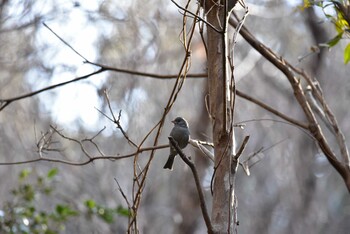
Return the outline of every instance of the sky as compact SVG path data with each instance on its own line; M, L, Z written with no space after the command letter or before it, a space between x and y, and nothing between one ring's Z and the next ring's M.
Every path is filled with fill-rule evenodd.
M67 85L39 95L42 105L43 112L49 112L54 122L59 125L64 126L69 126L71 131L76 131L81 127L93 131L100 130L103 126L103 122L101 125L101 114L96 110L101 108L100 98L96 92L105 82L107 78L107 72L93 76L92 78ZM99 5L99 1L82 1L79 7L72 7L73 1L63 1L61 6L63 14L57 14L58 18L49 19L45 22L52 30L66 41L76 50L90 61L96 61L98 56L96 46L97 40L102 33L107 34L111 33L112 27L106 23L99 25L105 28L101 31L97 24L90 24L87 18L86 12L91 11L96 11ZM28 72L26 76L26 81L33 87L33 91L51 85L59 83L85 75L97 70L98 68L84 63L82 59L45 27L41 24L36 37L36 44L37 48L55 48L51 53L46 51L42 54L46 67L53 67L54 71L50 80L37 69L33 69ZM55 1L37 1L40 3L36 7L41 14L48 13L56 7L51 4ZM111 132L105 131L104 133L111 134ZM105 123L108 123L107 118Z

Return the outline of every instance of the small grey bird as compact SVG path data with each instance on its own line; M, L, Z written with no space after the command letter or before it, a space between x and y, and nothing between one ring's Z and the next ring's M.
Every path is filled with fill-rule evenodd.
M185 148L188 144L189 138L190 138L190 134L187 121L185 119L181 117L177 117L175 120L171 121L174 125L173 129L171 131L170 135L178 144L178 145L181 149ZM163 168L165 169L167 168L171 170L172 170L173 165L175 157L177 153L176 149L170 144L170 154L168 159L166 163Z

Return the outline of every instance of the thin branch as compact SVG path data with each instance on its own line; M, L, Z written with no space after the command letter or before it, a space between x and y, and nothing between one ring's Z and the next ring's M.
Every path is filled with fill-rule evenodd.
M68 43L56 33L44 22L43 21L43 25L49 30L61 41L73 51L79 56L86 62L89 62L89 60L88 60L76 50Z
M250 137L251 136L246 136L243 141L238 151L234 157L233 156L233 160L238 161L244 150L247 144Z
M338 131L339 144L343 144L345 146L340 148L343 151L341 155L344 157L345 163L339 161L329 144L321 129L313 112L307 100L299 79L293 71L298 70L292 66L285 60L280 56L275 53L269 48L259 41L243 26L240 33L246 41L285 75L292 87L294 95L299 104L303 111L309 123L308 128L309 131L313 136L316 140L320 148L323 152L332 166L335 168L342 177L346 185L349 192L350 192L350 174L349 157L347 153L347 149L343 140L344 139L338 126L335 118L333 118L334 122L334 126ZM237 22L231 17L230 23L233 27L237 27ZM333 113L331 116L334 117ZM313 84L309 84L310 86ZM318 98L317 96L314 97Z
M273 144L266 148L262 147L257 151L253 153L253 154L249 156L247 160L243 162L249 162L252 158L256 156L260 153L263 153L269 150L277 145L282 143L288 139L289 138L284 138L286 139L283 139ZM251 168L261 160L259 160L255 162L248 166L250 168Z
M331 133L335 134L335 132L328 120L325 114L321 108L318 104L313 96L312 91L312 89L309 85L306 90L306 97L311 107L318 116L319 116Z
M103 68L100 68L100 69L96 71L86 75L64 82L49 86L46 87L33 92L28 93L26 94L11 98L5 99L0 99L0 111L1 111L7 106L13 102L16 101L34 96L43 92L62 86L79 81L85 79L86 79L94 75L96 75L105 71L107 71Z
M197 14L195 14L188 10L182 7L173 0L171 0L176 6L185 12L190 14L190 15L194 16L195 20L197 19L201 21L211 28L216 32L221 34L222 33L224 32L218 29L214 26L208 22L204 19L202 18Z
M195 30L196 22L196 18L190 31L188 41L182 41L187 46L184 46L185 50L185 55L176 80L161 118L157 124L153 127L142 141L139 147L144 143L149 136L153 130L157 129L156 135L154 139L154 145L157 145L164 123L166 116L171 109L173 105L177 98L178 93L179 93L186 78L189 69L190 59L190 53L191 45L193 37ZM135 207L135 212L136 212L140 204L141 199L141 195L143 191L152 160L153 160L155 151L151 151L149 159L144 169L141 173L142 173L141 181L139 182L138 176L136 170L137 155L135 156L134 161L134 184L138 182L138 187L135 193L133 189L134 202L133 207ZM134 223L135 230L137 230L136 219L136 214L132 220L129 226ZM197 14L199 11L200 7L197 8ZM128 230L130 231L130 227Z
M127 198L120 185L117 179L115 177L114 179L118 186L118 190L119 190L126 203L128 207L129 211L133 211L132 210L131 206Z
M119 160L127 158L133 157L136 155L146 151L153 151L159 149L167 148L170 146L167 144L165 145L161 145L150 147L140 148L134 152L129 154L113 156L103 155L105 156L96 156L92 157L85 161L81 162L77 162L58 159L49 158L45 157L40 157L35 159L22 161L10 162L2 162L1 161L0 166L11 165L29 164L32 163L42 161L54 162L59 163L75 166L81 166L86 165L96 160L107 160L105 159L112 160Z
M179 75L180 74L175 74L165 75L153 73L142 72L133 70L119 68L97 63L91 62L86 62L86 63L103 68L108 71L120 72L121 73L139 76L148 77L158 79L175 79L179 77ZM203 73L198 73L200 74L186 74L186 77L189 78L202 78L207 77L207 74ZM181 75L180 76L182 78L185 76Z
M213 143L205 142L197 140L191 139L190 138L189 142L191 145L197 148L206 156L213 162L214 162L214 155L207 149L202 145L208 145L212 147L214 147Z
M118 119L117 120L112 109L108 93L104 89L105 98L106 98L109 110L113 118L113 123L115 123L116 124L118 129L120 130L124 137L128 142L130 144L137 148L137 146L129 137L122 127L120 123L121 115L122 110L120 110L118 115Z
M312 95L319 103L322 108L325 115L329 123L333 129L333 131L332 131L336 138L338 144L340 148L341 155L343 158L343 160L348 168L349 170L350 168L350 161L348 149L345 141L345 137L339 126L335 116L326 102L322 92L322 90L317 80L313 81L312 80L310 76L309 76L303 71L296 69L294 71L303 76L302 77L308 82L309 87L311 87Z
M238 90L236 90L236 94L241 97L247 100L252 102L266 110L279 117L299 127L304 129L308 129L308 125L304 123L294 119L274 109L268 105L250 96L249 95Z
M85 156L89 158L90 160L92 156L89 153L85 148L83 142L73 138L69 137L68 137L63 134L55 127L51 125L50 124L51 129L61 137L64 139L75 142L76 143L80 146L81 149Z
M275 119L261 118L257 119L250 119L242 121L235 123L236 126L242 126L246 123L250 122L265 121L270 121L274 122L288 125L299 129L300 130L307 136L311 139L314 140L316 140L314 136L307 131L307 128L306 130L297 126L296 125L289 122L287 122Z
M195 182L200 201L200 204L202 212L203 217L206 224L208 233L214 233L209 214L206 207L206 204L203 191L201 187L200 177L199 179L198 173L194 164L182 151L178 145L178 144L172 137L168 137L169 140L171 145L172 145L183 160L190 168L192 172Z

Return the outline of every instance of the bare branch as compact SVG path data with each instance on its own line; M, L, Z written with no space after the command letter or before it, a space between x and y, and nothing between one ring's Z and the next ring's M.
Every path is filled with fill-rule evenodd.
M103 72L106 71L105 69L101 68L100 69L96 71L80 77L64 82L49 86L46 87L33 92L32 92L22 95L12 98L4 99L0 99L0 111L1 111L10 104L15 101L31 97L46 91L72 83L82 80L86 79L92 76Z
M156 134L153 145L157 145L164 123L166 115L168 114L177 98L178 93L179 93L186 78L190 65L190 56L191 45L193 37L195 30L196 23L196 19L195 19L190 31L188 39L184 36L184 41L185 55L181 66L175 83L172 90L162 116L157 124L153 127L142 141L139 147L143 144L153 131L157 128ZM137 230L137 226L136 221L137 211L140 204L141 199L141 195L143 191L151 163L154 157L154 149L150 154L149 160L143 170L141 171L142 175L139 182L139 179L137 173L136 162L137 164L138 155L135 155L134 162L134 183L133 185L135 189L133 193L134 201L133 207L135 212L135 216L130 222L128 231L130 231L131 226L133 225L134 229ZM198 7L196 15L198 14L200 7ZM136 188L135 183L137 183L138 188ZM182 23L185 24L185 22Z
M308 128L307 124L303 123L288 116L274 109L268 105L250 96L249 95L238 90L236 90L236 94L241 97L247 100L252 102L266 110L279 117L299 127L304 129L308 129Z
M290 64L259 41L243 26L239 33L245 38L245 40L278 69L283 73L291 85L295 97L303 111L308 121L308 130L316 140L320 148L323 152L332 166L335 168L342 177L346 185L349 192L350 192L350 169L348 152L343 135L339 128L335 118L327 106L326 103L314 85L309 77L304 74L303 77L316 93L315 97L321 101L321 106L325 107L325 113L329 116L332 121L333 126L337 135L338 142L341 146L341 154L345 162L345 163L338 160L335 154L329 144L321 129L310 105L308 102L302 87L300 81L294 72L301 74L303 73ZM233 27L237 27L237 23L232 17L229 22Z
M52 33L61 41L73 51L79 56L86 62L90 61L88 60L76 50L67 42L56 33L44 22L43 21L43 25Z
M197 148L206 156L213 162L214 162L214 156L209 150L204 147L204 145L208 145L212 147L214 147L213 143L205 142L197 140L191 139L190 138L189 142L191 145Z
M132 210L130 203L127 198L120 185L117 179L115 177L114 179L116 182L118 186L118 189L123 197L128 207L129 211L133 211Z
M180 74L181 75L177 74L164 75L160 74L143 72L132 70L125 69L114 67L112 67L107 65L91 62L86 62L86 63L103 68L108 71L121 72L119 73L134 75L140 76L153 78L160 79L177 79L180 75L180 78L184 78L184 75ZM207 74L203 73L198 73L200 74L186 74L186 77L189 78L202 78L207 77Z
M192 172L195 182L200 201L200 204L202 212L203 217L205 221L207 227L208 233L214 233L210 218L206 207L206 204L203 191L202 190L200 180L198 174L198 173L194 164L182 151L175 140L171 137L168 137L169 140L171 145L175 148L177 152L183 160L190 168Z
M238 161L244 150L247 144L250 137L251 136L246 136L243 141L238 151L234 157L233 156L233 160L234 160Z
M169 147L168 143L167 145L159 145L157 146L140 148L134 152L129 154L115 156L115 155L94 156L85 161L81 162L77 162L58 159L44 157L40 157L35 159L22 161L10 162L2 162L1 161L0 166L9 165L13 165L28 164L37 162L42 161L54 162L59 163L75 166L81 166L86 165L96 160L107 160L105 159L112 160L119 160L127 158L133 157L136 155L146 151L152 151Z
M109 110L113 118L112 122L116 124L118 129L120 130L124 137L128 142L130 144L137 148L137 145L131 140L122 127L120 123L121 114L122 110L119 111L118 119L116 119L112 108L111 105L108 93L104 89L105 98L106 98Z
M197 19L201 21L211 28L218 33L223 33L223 31L218 29L214 26L199 16L197 12L196 14L182 7L173 0L171 0L177 7L185 12L190 14L191 15L195 17L195 19Z

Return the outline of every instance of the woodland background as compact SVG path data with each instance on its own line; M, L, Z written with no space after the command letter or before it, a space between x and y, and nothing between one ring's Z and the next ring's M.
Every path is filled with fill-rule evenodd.
M43 22L88 60L117 68L163 75L177 75L185 51L180 42L182 18L177 7L168 0L130 1L95 1L94 4L75 1L54 0L48 1L11 1L3 0L0 5L0 99L12 98L81 76L98 69L87 63L54 35ZM240 167L237 177L236 192L238 203L238 233L346 233L350 226L350 199L342 179L319 151L309 135L296 127L285 123L261 108L237 96L234 122L247 124L243 129L236 129L236 142L241 142L244 136L251 135L244 157L263 148L256 158L260 160L253 166L249 178ZM93 139L105 155L124 155L132 152L132 148L115 125L97 110L109 114L108 102L104 93L107 92L111 106L117 117L121 109L121 125L133 142L140 142L160 118L175 79L146 77L119 72L109 71L11 103L0 111L0 162L19 162L38 158L38 143L42 136L56 128L64 136L80 140L94 137L100 130L105 129ZM313 45L327 42L337 33L318 8L300 9L301 1L260 1L248 0L250 12L244 24L258 39L296 66L317 77L321 83L326 99L333 110L345 135L349 139L350 129L348 105L350 85L349 81L350 67L343 62L343 51L346 43L341 41L335 47L308 55ZM47 212L53 209L52 200L64 201L74 210L85 210L84 201L90 199L106 207L128 207L118 189L117 180L126 196L131 197L133 172L133 158L118 160L96 160L86 165L76 166L44 161L26 164L0 165L0 204L13 200L12 190L19 185L18 175L24 168L38 175L45 175L51 168L58 168L58 173L52 185L56 189L49 200L37 195L35 203ZM206 228L200 211L198 197L191 173L179 156L172 172L162 169L168 155L168 148L157 150L149 172L138 215L138 223L141 233L206 233ZM237 88L289 115L299 119L304 118L285 79L281 79L281 74L239 36L235 52L235 73ZM159 143L167 145L167 137L172 127L171 120L178 116L186 118L189 123L192 138L211 142L211 125L205 105L206 77L188 77L168 116ZM81 215L68 218L63 233L123 233L127 228L127 217L116 214L111 224L99 218ZM80 162L86 159L80 145L55 133L53 137L52 151L44 152L47 157ZM189 146L183 151L192 157L201 176L206 198L210 202L210 182L213 164L193 147ZM206 74L206 55L201 39L197 32L192 45L190 74ZM91 143L84 142L92 156L99 153ZM145 152L139 155L141 163L148 158L149 154ZM147 140L143 146L152 146L152 140Z

